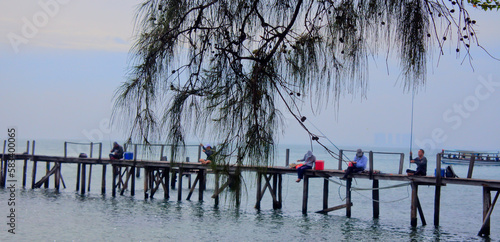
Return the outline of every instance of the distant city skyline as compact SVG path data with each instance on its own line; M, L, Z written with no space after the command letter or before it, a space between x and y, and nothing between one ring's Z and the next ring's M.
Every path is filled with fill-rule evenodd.
M0 120L1 136L5 138L7 127L16 126L21 138L36 139L125 140L129 132L120 130L111 130L107 124L111 117L114 92L127 77L130 57L129 51L134 42L134 18L139 1L124 0L102 1L66 1L59 0L37 1L21 1L7 0L0 2L0 81L3 92L0 96L3 114ZM473 71L463 53L457 58L455 40L450 40L444 47L445 55L441 57L435 48L429 60L427 83L415 96L413 147L435 150L446 148L465 148L487 150L500 150L500 130L497 125L500 115L498 108L500 101L500 75L497 70L500 63L475 45L471 50ZM337 145L348 145L394 147L404 147L410 145L411 94L404 91L399 78L400 72L396 58L389 58L386 66L385 55L372 57L369 64L369 88L366 99L346 94L340 100L339 104L331 103L319 113L312 111L305 96L302 113ZM500 13L469 9L470 14L477 20L477 37L492 56L500 57L500 46L496 43L500 36L500 29L496 26L500 21ZM284 109L287 126L278 143L309 144L308 136ZM307 122L313 132L320 133ZM189 137L193 142L199 141L194 137Z

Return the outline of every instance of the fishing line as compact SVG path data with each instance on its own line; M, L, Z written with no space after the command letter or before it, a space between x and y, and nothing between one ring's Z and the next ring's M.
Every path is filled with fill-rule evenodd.
M309 120L307 120L319 133L323 135L323 137L327 139L336 149L340 151L340 150L326 135ZM344 153L343 156L347 159L345 160L349 160L347 156Z

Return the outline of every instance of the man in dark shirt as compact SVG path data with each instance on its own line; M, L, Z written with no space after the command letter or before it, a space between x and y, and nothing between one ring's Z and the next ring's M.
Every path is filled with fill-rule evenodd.
M206 144L204 147L203 144L201 144L199 145L203 147L203 152L206 154L207 158L205 159L200 159L199 162L201 162L203 164L210 164L213 159L214 151L211 146L210 144Z
M109 152L111 152L109 156L111 160L118 160L123 158L124 151L122 146L121 146L116 142L113 143L113 149Z
M412 152L410 152L410 163L414 163L417 164L417 168L416 171L414 170L407 169L406 171L408 175L426 176L427 166L427 160L423 153L425 153L423 149L420 149L418 152L418 157L414 159L412 159Z

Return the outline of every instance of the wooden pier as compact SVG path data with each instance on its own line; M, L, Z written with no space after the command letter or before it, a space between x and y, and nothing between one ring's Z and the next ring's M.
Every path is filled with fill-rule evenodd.
M26 153L20 154L2 154L0 181L0 187L5 187L7 179L7 173L8 161L23 160L22 186L26 187L28 161L32 161L31 188L48 188L51 177L54 181L54 188L59 190L61 183L66 189L61 167L72 164L77 166L76 190L83 194L90 191L92 172L93 167L102 169L101 186L101 193L106 194L106 173L109 165L111 167L112 177L111 186L112 196L116 196L117 192L124 196L126 191L130 191L131 196L135 196L136 180L139 168L144 170L144 199L153 199L157 192L163 190L163 199L170 199L170 188L175 188L177 183L177 200L181 201L184 197L182 176L188 176L188 193L185 199L190 200L195 191L198 190L198 200L203 201L207 174L213 174L215 178L213 200L218 206L220 194L231 185L231 178L221 185L220 175L224 173L230 175L237 171L246 172L255 172L257 176L257 188L255 209L260 209L262 199L267 191L272 198L272 208L277 209L282 208L282 182L284 174L296 173L296 170L286 167L236 166L209 166L194 162L177 162L163 161L163 145L160 159L156 161L137 160L136 156L133 160L112 160L101 157L102 149L99 143L90 143L91 150L89 158L68 157L65 149L64 156L35 155L35 140L30 147L30 142L27 143ZM408 176L403 173L404 153L368 152L369 162L367 172L354 174L346 180L345 189L346 196L345 203L330 207L328 199L330 182L336 182L329 178L336 177L341 177L345 174L343 170L342 149L338 163L338 170L309 170L304 174L303 187L302 214L307 214L309 195L309 179L323 179L323 207L317 213L326 213L341 209L345 209L347 217L351 217L351 208L354 203L351 196L352 189L352 179L367 179L372 181L373 217L378 218L380 213L379 204L380 193L379 180L386 180L406 182L411 186L411 208L410 225L416 228L419 216L423 225L427 224L420 203L417 189L422 185L435 187L434 206L434 225L439 226L441 187L450 184L476 186L483 188L483 221L478 236L490 236L490 223L491 215L500 193L500 180L484 180L471 178L475 159L471 159L468 178L444 178L438 171L436 176ZM399 174L384 174L374 170L374 154L386 154L399 155ZM45 162L46 168L43 177L37 179L37 162ZM95 144L99 145L99 154L98 158L92 158L93 148ZM441 167L441 153L436 156L436 167L439 172ZM191 184L191 175L195 175L195 180ZM137 146L133 147L136 155ZM287 164L289 155L287 149Z

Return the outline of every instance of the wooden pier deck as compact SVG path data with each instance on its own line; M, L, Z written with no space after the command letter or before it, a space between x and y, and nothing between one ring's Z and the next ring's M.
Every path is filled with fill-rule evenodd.
M49 179L54 178L54 188L59 189L61 182L66 189L61 170L62 165L77 164L76 190L83 194L90 189L92 167L102 166L101 192L106 194L106 174L108 165L112 167L112 196L116 196L118 190L122 196L129 189L131 197L135 195L135 182L138 169L144 169L144 199L152 198L161 187L165 199L170 198L170 188L174 188L177 182L177 200L182 200L183 181L175 177L189 176L188 188L189 192L186 199L190 200L197 187L199 200L203 200L203 193L206 188L206 177L209 173L215 176L215 189L212 197L216 206L219 202L219 195L231 184L231 178L221 185L220 174L233 174L237 171L248 172L255 172L257 176L257 191L255 208L260 210L262 197L268 190L272 198L274 209L280 209L282 205L282 175L296 173L295 169L277 166L270 167L254 166L211 166L193 162L177 162L146 160L113 160L102 158L84 158L60 156L34 155L34 144L29 155L29 142L27 152L23 154L2 154L2 169L0 175L0 187L5 187L7 179L7 172L8 162L19 160L24 161L22 183L25 188L27 177L27 161L32 162L31 181L31 189L49 187ZM471 179L475 159L471 159L468 178L449 178L441 177L439 172L436 176L409 176L402 174L404 154L401 154L399 174L390 174L380 173L374 170L373 152L369 151L369 163L367 172L354 174L345 183L346 203L329 208L328 200L329 188L331 177L340 177L345 174L342 168L342 159L338 161L338 169L314 170L306 171L303 181L303 192L302 213L307 214L309 186L309 180L315 178L324 179L323 188L323 206L319 213L326 213L340 209L346 209L346 216L351 217L352 196L352 178L372 180L373 218L379 218L379 180L385 180L407 182L412 187L411 200L411 226L417 226L417 213L423 225L427 225L420 203L417 190L420 185L435 186L434 215L434 225L439 226L441 187L450 184L472 186L477 186L483 188L483 222L479 235L486 236L490 234L490 217L500 193L500 180ZM46 162L45 174L37 180L37 162ZM438 171L441 166L441 153L436 156L436 167ZM191 184L191 175L196 175L195 180ZM496 194L492 202L492 193L496 190ZM385 154L394 154L394 153L377 152Z

